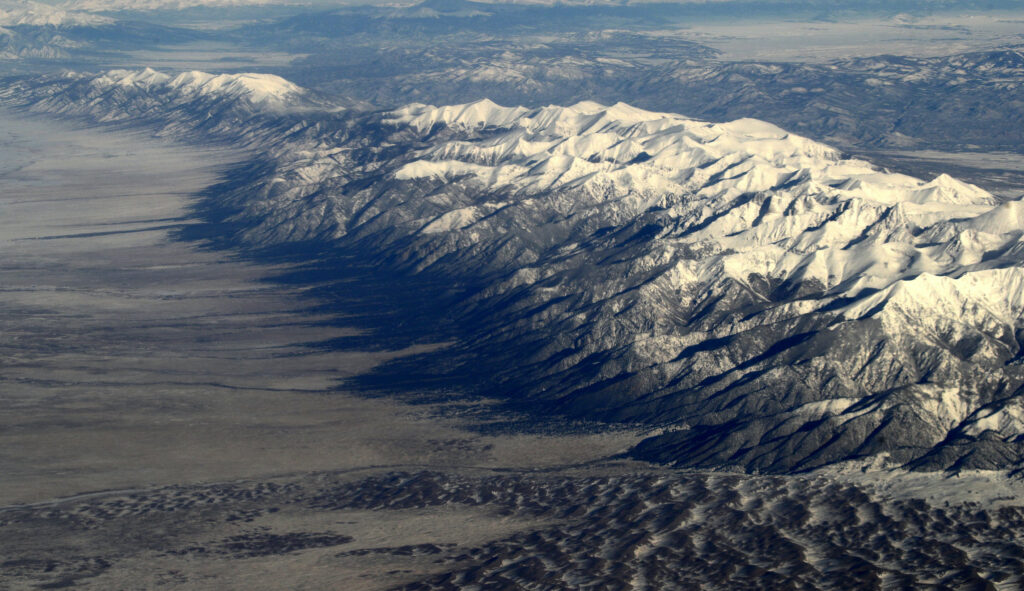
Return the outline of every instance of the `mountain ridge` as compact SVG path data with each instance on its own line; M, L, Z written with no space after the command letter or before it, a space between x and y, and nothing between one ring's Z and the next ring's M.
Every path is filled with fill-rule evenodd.
M443 107L416 105L384 112L264 109L221 84L213 94L152 93L148 86L169 81L144 71L145 85L90 87L90 76L30 82L2 98L36 110L162 125L162 132L241 136L262 149L266 169L218 199L232 207L240 241L261 246L309 241L361 253L396 272L437 277L468 287L445 314L461 330L463 359L436 364L438 373L475 369L488 377L482 389L528 406L576 417L671 427L633 450L637 457L692 467L788 472L877 457L918 469L1015 468L1023 463L1021 398L1024 313L1021 200L1001 201L985 191L942 174L930 181L887 172L826 146L754 119L717 124L615 104L581 103L567 107L506 108L487 101ZM54 91L71 85L85 92L53 104ZM222 121L197 121L216 99ZM119 95L109 103L86 100L113 88ZM247 118L228 117L241 107Z

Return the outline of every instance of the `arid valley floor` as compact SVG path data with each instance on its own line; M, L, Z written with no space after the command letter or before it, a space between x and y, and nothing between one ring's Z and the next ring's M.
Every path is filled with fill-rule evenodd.
M358 550L426 543L477 544L521 530L534 522L494 516L480 509L401 512L393 516L359 511L341 517L333 511L307 510L266 514L261 500L224 492L237 487L295 487L324 478L345 483L388 471L541 469L603 460L637 441L631 433L567 437L478 435L439 415L438 409L354 396L338 390L339 381L407 352L328 352L316 344L351 332L342 319L309 312L316 304L298 290L268 280L283 269L250 264L170 238L176 229L193 222L187 215L191 194L214 182L233 154L220 149L196 150L138 137L83 130L20 115L4 114L0 178L2 238L3 378L0 442L1 588L30 588L50 584L79 588L149 588L161 582L239 589L278 588L295 576L316 588L379 588L408 576L357 578L361 573L380 573L382 562L395 561L387 570L409 570L404 554L365 559ZM253 531L272 537L297 535L298 544L255 551L282 555L251 570L221 556L169 555L152 564L153 554ZM122 498L157 499L168 493L209 496L213 505L156 501L152 509L83 531L59 518L20 518ZM321 557L292 552L308 545L354 553L323 571L306 563ZM181 518L190 508L213 512L210 518ZM231 517L237 511L265 514L265 519ZM332 542L302 542L309 531Z

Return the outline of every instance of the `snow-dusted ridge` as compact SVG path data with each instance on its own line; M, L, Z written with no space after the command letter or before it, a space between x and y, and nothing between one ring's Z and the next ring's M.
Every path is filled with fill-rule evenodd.
M53 78L60 91L46 92L50 87L39 88L39 93L27 107L35 111L90 118L101 122L124 121L167 127L159 133L166 135L190 134L202 122L203 133L236 138L251 131L249 125L257 121L251 118L258 114L273 118L291 114L330 111L340 109L315 94L275 75L258 73L213 74L199 71L168 73L147 68L139 70L116 69L97 74L64 73ZM17 101L17 95L26 89L20 84L0 90L0 97Z
M188 96L227 97L240 98L255 103L271 105L283 105L305 93L302 88L276 75L248 73L216 75L199 71L190 71L173 76L147 68L143 70L111 70L102 75L92 79L91 84L99 88L108 87L133 87L151 90L165 90Z
M422 153L423 158L405 166L398 174L403 177L475 175L491 184L507 183L513 189L538 192L567 187L608 185L620 192L634 191L658 195L691 193L701 198L734 198L742 193L772 190L797 183L810 189L832 190L841 199L862 199L883 204L995 205L996 199L985 191L942 174L930 183L898 174L883 173L865 161L843 159L834 148L786 132L770 123L746 118L721 125L687 119L676 115L644 111L621 103L609 107L586 101L567 107L553 106L535 110L502 107L486 100L469 104L441 107L413 105L394 112L384 123L405 124L424 132L440 125L464 131L502 129L506 132L483 140L446 142ZM920 210L924 215L936 210L931 207Z
M893 463L918 468L992 469L1024 465L1022 385L1024 381L1024 206L944 175L928 180L893 174L767 123L748 119L719 124L596 102L538 108L503 107L488 101L441 107L414 104L388 113L269 108L305 95L282 79L190 73L173 76L147 70L56 78L9 89L6 98L34 109L158 125L164 133L217 135L258 145L270 166L218 202L236 208L241 240L260 245L311 239L358 250L381 265L477 286L444 312L477 320L459 328L474 343L472 370L484 369L489 393L504 392L569 415L669 426L634 450L639 457L700 467L738 466L755 471L791 471L885 455ZM228 99L225 110L210 110L210 101Z
M718 271L707 268L710 263L742 283L751 274L786 281L799 274L800 281L815 280L826 288L880 289L922 273L948 273L967 260L976 260L1010 231L993 225L1006 222L1019 229L1005 214L987 222L999 201L988 192L944 175L927 182L907 176L883 172L864 161L843 158L837 150L761 121L746 119L720 124L692 120L673 114L648 112L621 103L608 107L590 101L566 107L552 106L533 110L501 107L487 100L469 104L440 107L413 105L391 113L383 122L393 125L408 125L423 133L442 127L480 136L435 142L395 171L395 179L474 182L494 191L523 197L568 191L579 194L570 208L581 213L597 210L621 223L655 206L669 219L697 221L684 242L711 242L729 254L696 267L689 261L678 271L695 279ZM949 221L971 215L984 215L962 226L972 240L953 255L948 249L914 246L911 234L925 227L954 231ZM427 222L422 231L467 230L489 210L458 209ZM867 230L907 235L914 260L905 262L906 253L884 245L902 240L859 240ZM714 209L712 216L697 209Z

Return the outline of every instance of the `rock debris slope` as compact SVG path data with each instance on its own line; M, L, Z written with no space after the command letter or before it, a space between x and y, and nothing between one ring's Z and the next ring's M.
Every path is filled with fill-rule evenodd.
M806 470L835 462L873 458L924 469L1005 468L1021 464L1024 427L1020 338L1024 311L1024 204L1017 200L1002 202L983 190L944 175L928 181L888 172L762 121L744 119L720 125L618 104L504 108L488 101L441 107L416 104L388 112L345 112L307 97L302 90L272 76L188 74L173 77L148 70L20 81L9 86L5 99L38 110L157 125L165 132L245 140L261 148L264 163L244 186L223 197L242 227L238 237L258 246L311 240L361 251L394 272L428 275L475 287L449 314L467 319L463 339L489 373L488 387L530 405L578 417L645 423L667 427L634 450L639 457L694 467L730 467L771 472Z

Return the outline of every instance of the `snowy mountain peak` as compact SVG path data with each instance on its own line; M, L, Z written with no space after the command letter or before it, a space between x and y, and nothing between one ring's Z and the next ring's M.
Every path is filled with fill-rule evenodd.
M438 124L454 128L471 129L487 127L505 127L527 111L523 107L511 108L502 107L487 99L470 103L438 107L421 104L412 104L392 112L387 123L408 125L422 131L428 131Z
M511 195L499 202L503 211L532 207L534 197L557 204L559 215L599 217L607 222L624 223L656 207L663 225L678 227L680 237L664 236L665 250L701 248L711 254L689 271L696 277L730 278L769 299L776 297L768 285L798 285L805 291L854 297L865 290L883 290L925 273L949 274L1013 242L1024 222L1015 204L998 205L998 200L984 190L943 174L929 182L904 175L883 172L865 161L845 158L836 150L754 118L714 124L665 113L653 113L621 103L609 107L593 102L530 109L503 107L488 101L446 107L412 106L386 115L385 123L431 133L441 125L455 133L439 135L393 171L394 180L474 186L473 193ZM497 215L492 202L456 208L423 222L420 232L429 235L476 233Z
M168 85L182 92L209 95L227 95L245 98L255 103L281 102L303 93L303 89L277 75L248 73L216 75L198 71L184 72L169 81Z
M397 173L398 178L475 176L484 184L533 193L560 187L589 188L596 191L630 192L664 196L694 194L707 198L732 199L742 194L786 188L789 193L819 193L831 200L863 199L891 205L902 202L920 204L994 205L997 201L985 191L943 175L928 184L908 176L883 173L864 161L844 159L836 149L793 134L769 123L752 119L715 124L665 113L650 112L621 103L609 107L589 101L566 107L550 106L534 109L504 107L487 100L459 105L438 107L416 104L387 114L385 124L406 125L424 133L440 125L461 133L488 130L480 135L433 144Z
M158 72L148 67L143 70L111 70L93 80L93 84L97 86L115 86L130 87L134 86L147 88L166 84L171 78L169 75Z
M931 181L921 186L912 200L918 203L935 202L964 205L994 205L999 202L994 196L979 187L961 181L943 173Z
M91 84L97 87L135 87L152 91L170 92L189 97L231 98L244 100L257 105L269 107L284 107L305 93L304 89L280 77L269 74L246 73L234 74L214 74L198 71L185 72L173 77L149 68L141 70L112 70L92 79Z

